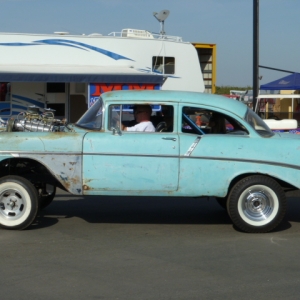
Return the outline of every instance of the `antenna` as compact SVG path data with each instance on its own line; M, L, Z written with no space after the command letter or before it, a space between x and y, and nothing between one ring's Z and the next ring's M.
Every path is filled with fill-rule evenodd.
M159 21L161 25L161 29L160 33L161 35L165 35L164 27L164 23L165 19L169 16L170 12L169 10L163 10L159 12L160 13L154 12L153 15L158 21Z

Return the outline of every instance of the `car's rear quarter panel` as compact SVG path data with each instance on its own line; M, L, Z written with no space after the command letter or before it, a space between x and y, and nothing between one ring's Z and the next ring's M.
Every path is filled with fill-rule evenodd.
M197 145L191 153L188 152L188 145L192 145L192 142L196 140L196 136L190 136L184 135L180 138L181 149L179 189L181 194L186 194L192 191L195 196L207 195L223 197L227 194L229 186L232 180L238 176L245 174L265 174L284 181L300 189L300 169L297 158L300 154L299 148L300 144L297 140L289 141L289 145L282 147L282 140L275 138L265 138L245 136L215 135L205 135L201 137Z

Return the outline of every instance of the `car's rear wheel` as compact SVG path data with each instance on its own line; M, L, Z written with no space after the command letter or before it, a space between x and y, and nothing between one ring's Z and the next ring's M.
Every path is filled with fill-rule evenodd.
M19 230L24 229L29 226L33 222L36 217L39 208L38 203L38 194L36 189L28 180L18 176L7 176L0 179L0 227L7 229L12 229Z
M287 203L285 193L279 184L274 180L266 176L258 175L253 175L245 178L236 183L231 190L227 202L227 211L233 222L236 227L245 232L254 233L262 233L271 231L279 225L285 215Z

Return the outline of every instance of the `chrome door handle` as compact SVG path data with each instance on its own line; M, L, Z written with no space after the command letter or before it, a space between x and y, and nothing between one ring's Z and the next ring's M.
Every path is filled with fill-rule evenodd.
M163 137L162 139L166 140L170 140L174 141L178 140L176 138L168 137Z

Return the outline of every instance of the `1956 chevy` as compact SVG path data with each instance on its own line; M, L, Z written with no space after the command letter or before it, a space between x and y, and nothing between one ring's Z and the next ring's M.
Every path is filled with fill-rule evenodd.
M35 219L39 210L50 204L55 196L57 186L75 195L101 195L195 197L212 196L226 209L234 225L244 232L260 233L270 231L279 225L286 212L286 191L300 189L300 168L299 164L300 136L286 133L274 133L267 126L252 110L242 103L222 96L190 92L154 91L117 91L103 94L95 104L74 124L69 124L65 121L55 119L53 112L46 109L43 113L32 107L14 119L10 119L0 134L0 227L8 229L23 229L31 225ZM129 126L135 123L133 109L136 104L149 104L152 108L151 120L156 129L156 132L137 132L121 131L122 125ZM225 127L225 131L212 131L210 119L217 115Z

